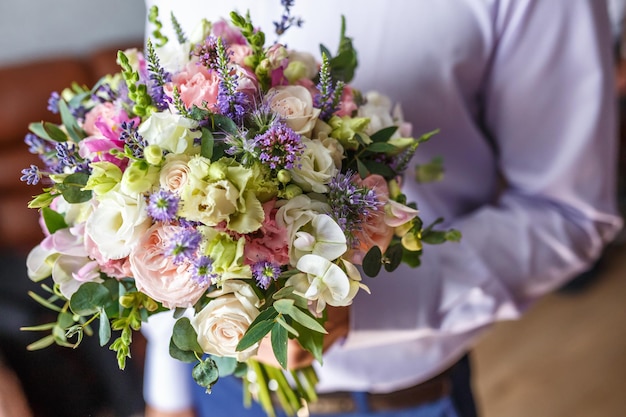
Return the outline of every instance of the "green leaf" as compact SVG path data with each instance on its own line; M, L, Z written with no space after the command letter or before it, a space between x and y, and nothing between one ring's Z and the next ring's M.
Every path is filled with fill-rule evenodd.
M314 318L310 314L303 311L296 307L297 308L293 308L289 315L292 319L300 324L305 327L316 332L327 334L327 332L323 326Z
M226 116L217 114L211 115L211 119L213 123L215 129L212 130L218 130L226 133L233 134L237 134L238 130L237 126L233 120Z
M34 134L39 137L46 140L52 140L52 139L48 134L44 128L43 123L44 122L33 122L28 125L28 129Z
M299 335L297 339L300 344L305 350L309 351L320 364L323 362L323 341L324 335L319 332L312 332L308 331L300 323L294 322L292 324L294 329L298 331Z
M219 374L220 377L224 377L233 374L236 370L239 362L234 357L228 357L212 356L212 358L216 364L218 368Z
M358 172L360 177L363 179L370 175L370 172L366 165L359 159L356 159L357 167Z
M434 157L429 163L416 165L415 168L415 178L417 182L424 183L440 181L444 177L444 172L443 159L440 157Z
M283 327L290 333L297 337L299 336L299 332L293 327L285 320L285 316L279 315L276 319L276 323L280 324Z
M47 229L50 234L52 234L58 230L63 229L68 227L68 226L64 219L63 215L53 210L48 207L44 207L42 210L42 216Z
M380 153L390 153L395 152L399 149L397 147L391 144L384 142L374 142L367 147L367 151L371 152Z
M274 309L279 313L282 314L290 315L291 312L296 308L294 305L294 300L288 299L283 299L279 300L276 300L273 304Z
M382 176L387 179L391 179L391 178L395 177L396 173L387 165L376 161L370 160L365 160L363 162L369 171L373 174L377 174Z
M420 144L427 141L435 135L439 133L440 131L439 129L435 129L435 130L426 133L419 137L417 140Z
M87 182L89 175L85 173L79 172L70 175L65 178L62 184L57 184L57 188L62 192L63 196L68 203L75 204L85 202L90 200L92 196L92 192L89 190L83 190L83 189Z
M236 350L238 351L242 351L252 346L259 341L269 333L272 328L274 324L274 319L270 319L251 324L251 325L248 329L237 345Z
M81 285L75 293L71 296L70 305L71 310L76 314L83 316L91 315L96 313L110 301L110 293L108 289L101 284L93 282L88 282Z
M52 334L42 338L37 341L32 343L27 346L27 350L32 351L38 350L51 346L55 341L54 337Z
M99 319L99 340L100 346L105 346L109 341L111 337L111 329L109 320L105 309L101 309Z
M389 247L385 253L386 262L384 264L385 269L387 272L391 272L395 270L402 262L403 253L404 249L401 244L396 244Z
M372 141L375 142L387 142L393 135L397 130L399 128L396 126L391 126L382 129L374 133L371 137Z
M68 138L67 134L58 126L52 123L48 122L43 122L43 128L46 133L48 138L54 141L59 142L67 142Z
M81 140L86 136L85 132L81 129L75 117L71 113L65 101L60 99L58 105L63 125L64 125L69 135L73 142L77 143Z
M209 129L203 128L202 127L201 146L201 156L202 156L210 160L212 158L213 154L214 143L214 139L213 135Z
M172 340L177 347L184 351L189 351L201 353L203 352L197 341L197 333L191 324L189 318L184 317L178 320L177 320L174 326L172 334Z
M462 236L461 232L455 229L451 229L446 232L446 236L445 236L447 241L455 242L459 242L461 240Z
M411 251L404 249L403 252L403 256L402 261L410 267L414 268L420 266L421 262L420 256L421 258L422 251Z
M308 300L301 296L294 293L294 286L287 286L282 288L272 295L272 298L275 300L283 299L284 298L293 300L295 305L299 307L304 309L308 308ZM293 271L300 272L294 269Z
M210 358L206 358L205 360L201 361L193 368L192 372L192 376L196 382L202 387L206 388L207 392L210 392L212 387L217 381L219 378L219 372L216 363Z
M362 264L363 270L366 275L370 277L374 277L378 275L382 266L382 252L378 246L373 246L367 253L364 257Z
M288 333L286 329L279 323L275 323L272 329L271 334L271 343L273 352L279 364L286 370L287 364L287 355Z
M174 343L172 339L170 339L169 348L169 353L171 357L185 363L193 363L198 361L198 358L194 352L190 351L184 351L177 347Z

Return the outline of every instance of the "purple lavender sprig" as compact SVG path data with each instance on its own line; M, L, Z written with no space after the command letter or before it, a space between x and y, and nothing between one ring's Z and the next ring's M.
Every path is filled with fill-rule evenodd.
M237 91L238 81L238 76L231 71L230 64L229 54L221 38L217 40L216 51L217 56L214 64L214 68L219 75L220 80L217 99L217 103L220 113L230 118L240 125L244 117L249 106L248 98L243 92Z
M150 82L149 93L156 108L160 111L166 110L171 102L171 98L165 94L163 86L168 82L171 81L171 74L164 70L157 55L154 47L149 38L147 44L147 66Z
M323 53L322 60L322 64L320 69L319 80L317 86L319 93L314 96L314 107L321 109L320 118L325 121L329 120L339 107L345 84L343 81L338 81L335 85L333 82L330 71L330 63L327 55Z
M61 98L60 94L56 91L52 92L48 100L48 104L47 109L54 114L58 114L59 112L59 102Z
M143 137L138 133L138 126L135 126L134 120L129 122L123 122L120 126L121 130L119 139L124 141L126 149L129 151L134 158L143 158L144 149L147 145L147 143Z
M382 204L377 198L375 190L356 184L353 180L354 174L348 170L348 172L339 174L329 182L328 202L331 208L329 214L343 230L350 247L353 247L358 244L356 233L362 230L362 224L371 214L379 208Z
M291 14L291 10L296 0L281 0L281 5L283 6L284 10L282 15L280 21L273 22L275 27L275 32L277 35L279 37L285 33L288 29L294 26L301 27L304 22L301 17L293 16Z

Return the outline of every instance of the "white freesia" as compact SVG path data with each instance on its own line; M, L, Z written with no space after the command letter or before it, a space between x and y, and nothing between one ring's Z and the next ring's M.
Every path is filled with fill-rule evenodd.
M298 259L305 254L310 253L320 256L331 261L337 259L347 251L347 245L345 235L340 226L329 216L325 214L321 214L314 217L311 223L311 232L299 231L295 233L295 239L293 242L293 247L296 251L295 258Z
M190 321L198 336L197 340L204 352L224 357L233 357L240 361L244 361L257 353L258 343L241 352L236 351L236 347L254 319L258 316L259 312L257 307L259 300L249 285L241 281L230 280L225 282L221 291L210 295L216 296Z
M86 222L86 232L96 245L104 258L108 260L124 258L129 255L135 244L150 226L151 221L147 214L145 198L141 195L132 197L115 190L103 196Z
M289 127L299 134L304 136L309 137L312 130L315 125L321 110L313 107L313 99L309 90L303 86L297 85L289 85L275 87L270 89L267 94L269 98L269 105L272 110L280 115L285 121Z
M325 146L321 141L302 138L302 143L306 145L297 167L291 170L292 180L306 192L311 192L324 193L328 192L328 184L332 178L336 176L339 170L335 164L333 156L333 151Z
M350 304L358 288L358 282L350 279L344 270L334 263L320 256L312 254L308 254L301 257L295 267L302 272L289 278L286 285L293 286L295 291L310 301L316 302L316 312L321 313L325 308L327 304L333 306L345 306ZM352 282L356 282L356 291Z
M193 130L199 126L196 121L166 111L154 113L139 126L138 132L146 141L148 145L157 145L168 151L179 154L187 153L191 152L194 146L194 140L201 137L201 131Z

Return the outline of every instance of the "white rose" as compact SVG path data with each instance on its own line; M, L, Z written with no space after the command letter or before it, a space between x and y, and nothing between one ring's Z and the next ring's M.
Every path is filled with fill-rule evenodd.
M285 70L285 74L290 81L296 81L303 78L311 80L311 79L315 78L319 71L318 70L319 66L318 63L313 55L307 52L297 51L288 51L288 59L289 63L287 69Z
M299 166L290 171L292 175L292 180L306 192L326 193L328 189L327 185L333 177L337 175L338 170L333 158L333 151L326 147L318 140L312 140L302 137L302 143L306 146L299 161Z
M210 301L196 316L190 320L198 336L197 340L204 352L223 357L233 357L240 361L244 361L256 354L258 347L258 343L241 352L236 351L236 347L253 321L260 314L257 306L259 301L249 285L241 282L226 281L221 293L211 294L218 297Z
M268 91L270 109L282 116L289 127L299 134L308 137L316 123L321 110L313 107L313 99L308 89L302 86L296 85L274 87Z
M198 123L185 117L167 112L158 112L153 114L139 126L138 132L146 141L150 145L156 145L170 152L181 154L192 150L194 144L194 140L201 137L201 131L191 130L198 127Z
M191 157L181 154L170 154L165 155L165 162L161 169L160 174L159 181L161 188L165 189L172 192L180 192L181 188L187 184L190 170L188 163Z
M86 222L86 233L98 247L101 254L107 260L124 258L128 256L136 243L150 226L151 222L146 211L146 203L144 197L140 195L133 197L124 194L118 191L112 190L101 198L93 213Z

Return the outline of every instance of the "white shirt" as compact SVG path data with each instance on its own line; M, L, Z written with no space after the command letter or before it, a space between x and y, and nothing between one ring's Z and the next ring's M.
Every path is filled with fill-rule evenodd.
M340 34L340 14L347 17L347 31L360 55L355 85L364 91L377 89L401 103L415 136L438 128L442 131L419 149L413 164L426 162L436 155L444 158L445 177L441 182L417 185L411 178L412 167L408 168L405 191L411 201L416 201L425 223L443 215L447 226L462 231L462 242L424 247L423 264L415 270L404 266L392 274L365 280L373 294L360 293L353 303L351 329L346 342L329 349L319 370L319 391L352 390L387 392L416 384L442 371L469 349L481 331L496 320L516 319L535 300L588 267L622 226L615 205L616 126L612 71L610 26L605 3L594 0L314 0L296 1L291 13L304 19L303 28L291 28L280 41L292 48L319 53L319 42L335 52ZM272 21L280 19L280 0L172 1L146 0L147 6L159 5L164 23L172 6L177 18L190 33L200 16L213 20L236 8L242 13L249 9L254 23L266 31L268 42L274 41ZM172 378L161 374L146 381L146 399L150 404L174 407L165 396ZM168 361L165 338L158 361ZM150 342L149 352L160 350Z

